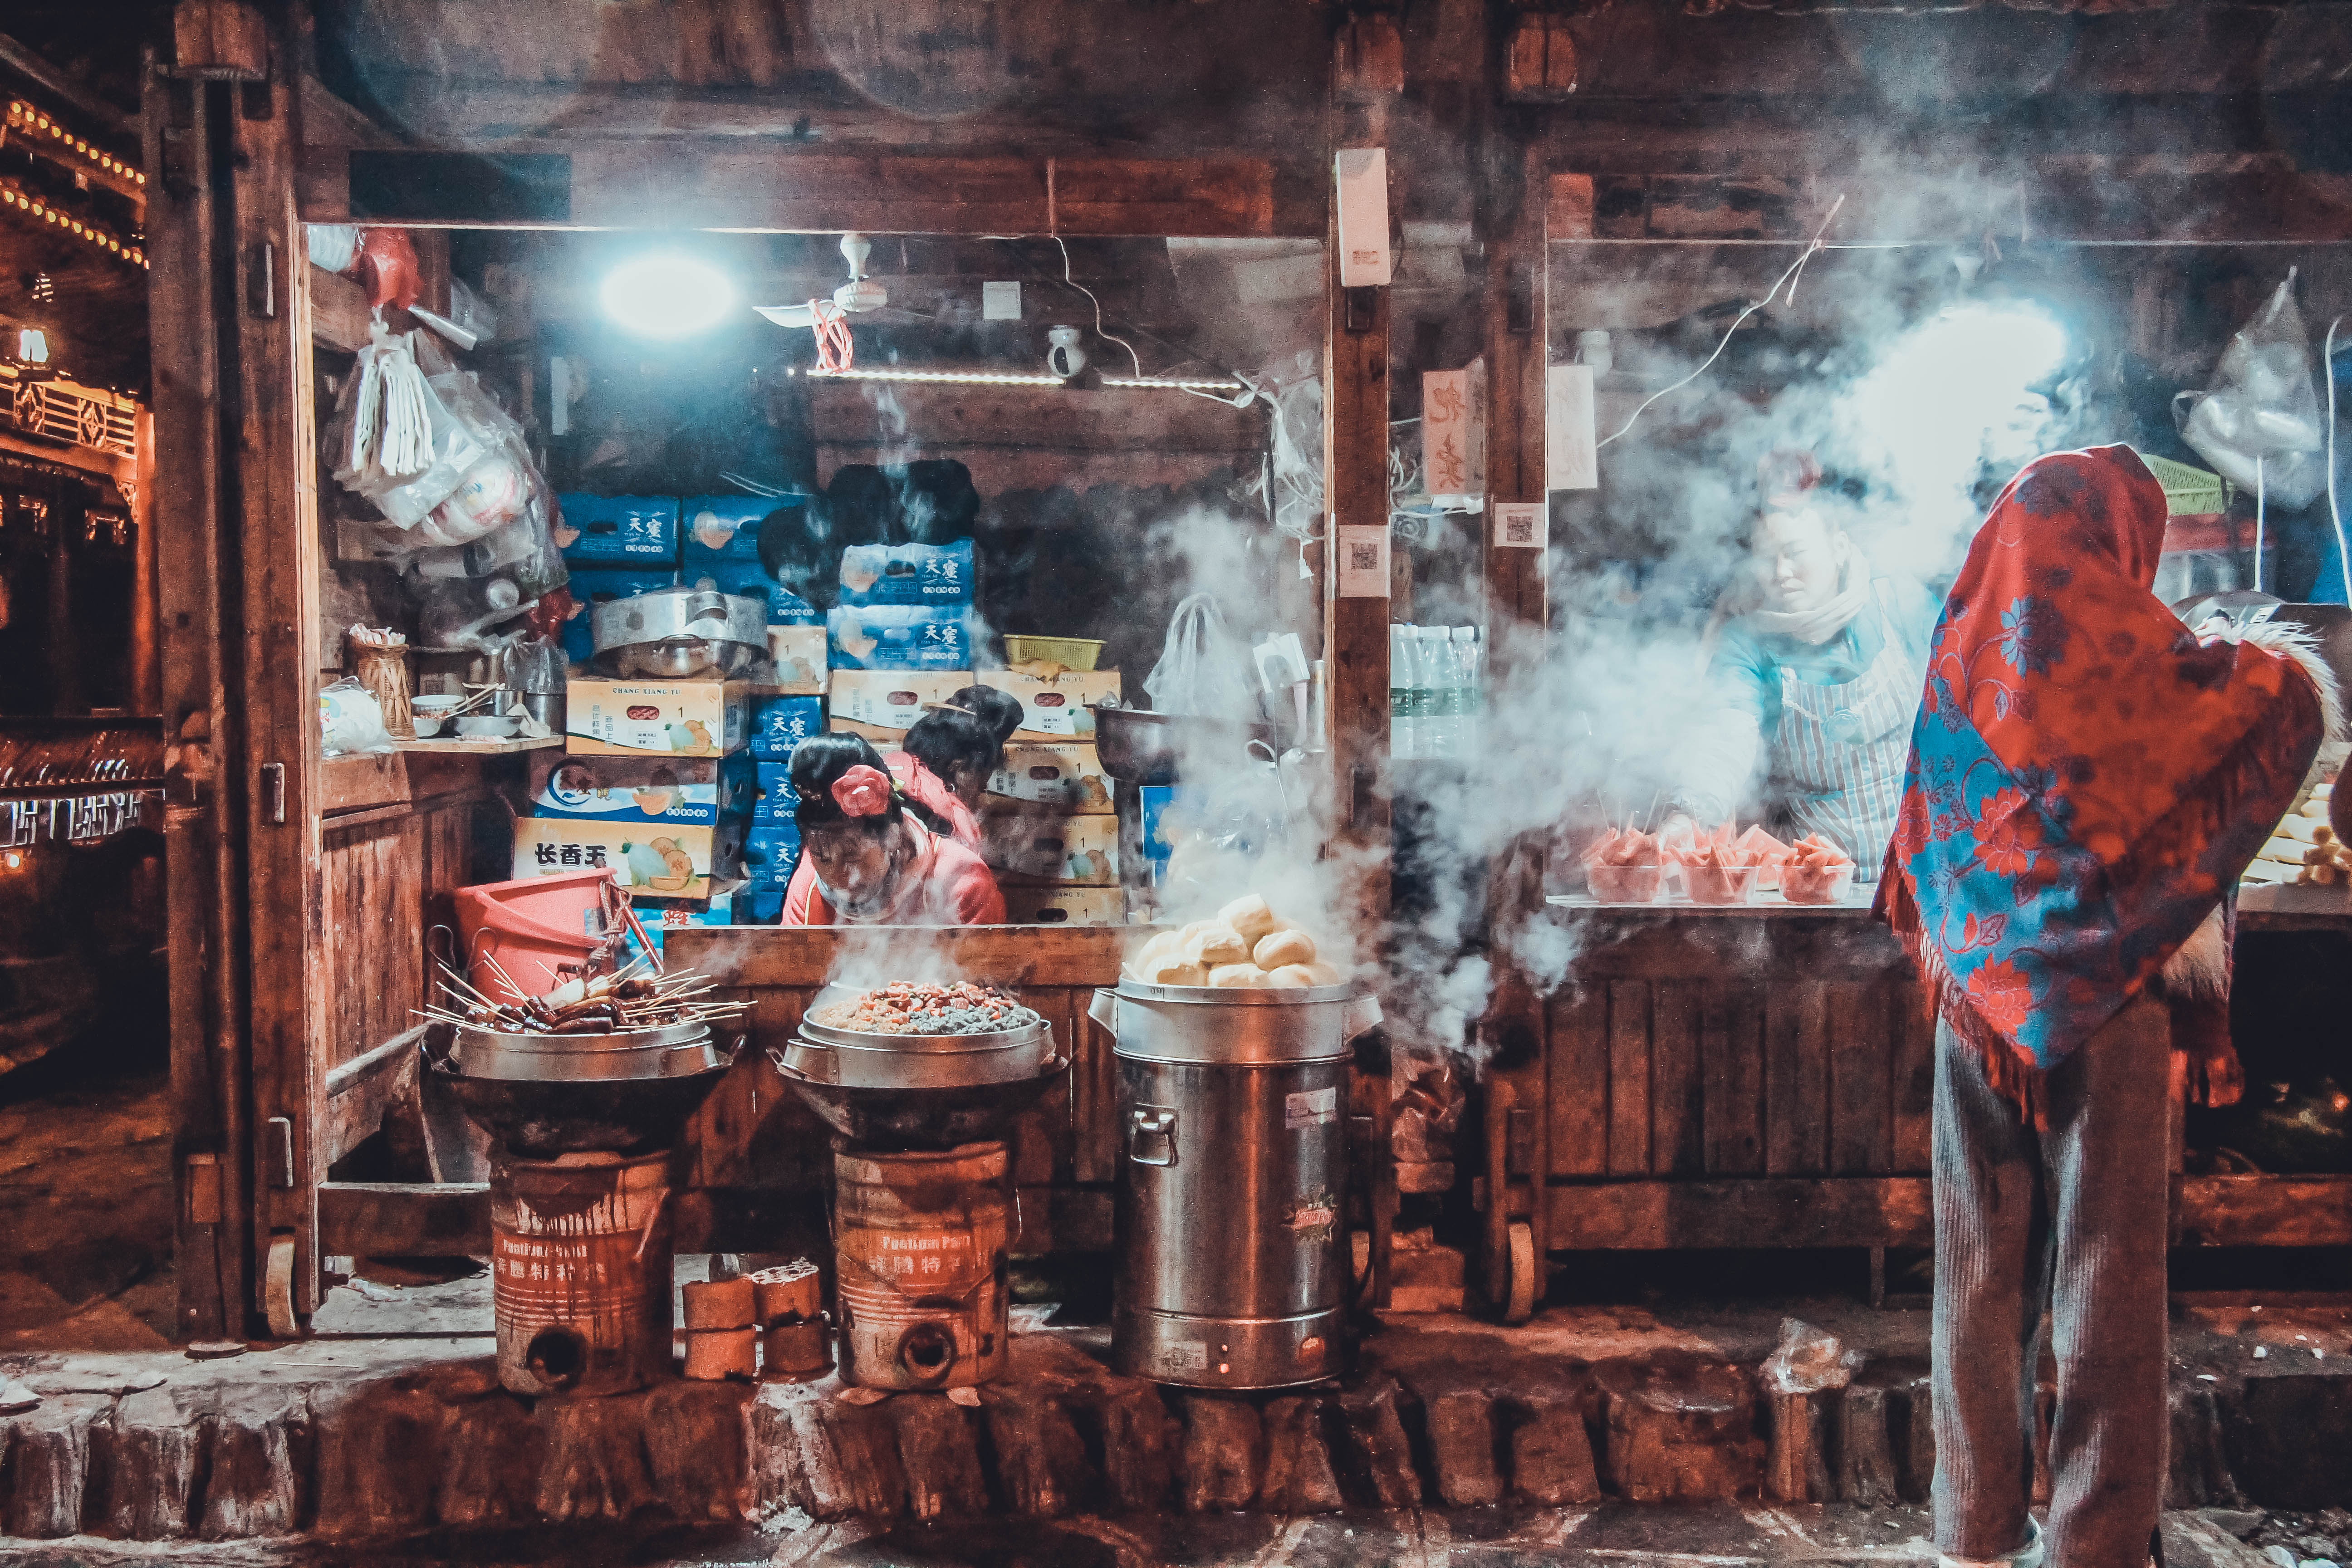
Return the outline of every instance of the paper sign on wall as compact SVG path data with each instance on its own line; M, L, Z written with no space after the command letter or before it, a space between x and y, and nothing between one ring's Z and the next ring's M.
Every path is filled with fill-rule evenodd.
M1497 501L1494 509L1492 542L1495 547L1544 549L1548 547L1548 502L1503 502Z
M1463 370L1423 373L1423 435L1425 484L1432 500L1438 507L1474 510L1482 505L1486 488L1486 371L1482 358Z
M1593 369L1585 363L1549 366L1547 376L1545 446L1548 490L1598 489Z
M1348 525L1336 531L1339 557L1338 596L1343 598L1387 598L1390 595L1390 531L1387 526Z

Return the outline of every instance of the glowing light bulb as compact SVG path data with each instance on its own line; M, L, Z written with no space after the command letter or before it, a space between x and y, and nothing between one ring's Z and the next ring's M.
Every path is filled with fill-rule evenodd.
M37 364L48 363L49 352L45 332L38 329L25 328L19 330L17 358L21 363Z
M719 323L735 309L736 290L725 274L709 263L678 253L660 253L635 258L613 269L602 285L599 299L606 314L624 328L649 338L680 338L702 332Z

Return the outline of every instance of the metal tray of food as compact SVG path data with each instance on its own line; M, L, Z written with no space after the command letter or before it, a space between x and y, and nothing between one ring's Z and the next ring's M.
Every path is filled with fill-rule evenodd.
M1021 1009L1028 1021L1010 1029L941 1035L869 1032L833 1026L818 1022L818 1015L829 1008L855 1002L875 987L835 984L821 990L803 1014L799 1031L803 1039L820 1047L835 1047L899 1055L967 1055L1017 1048L1030 1050L1033 1060L1050 1052L1050 1025L1032 1010ZM966 1081L1003 1081L996 1079L978 1079Z
M865 1036L861 1045L809 1037L807 1029L781 1050L769 1047L770 1058L788 1075L820 1084L874 1089L952 1089L1006 1083L1045 1075L1066 1064L1055 1056L1049 1026L1041 1020L1034 1029L1024 1029L1011 1042L930 1052L873 1045L873 1040L897 1040L903 1037ZM954 1037L960 1040L1003 1038L1000 1037Z
M435 1064L459 1076L521 1082L568 1082L656 1079L683 1077L704 1071L728 1059L708 1023L698 1021L649 1029L595 1035L519 1033L465 1026L451 1029L447 1047Z

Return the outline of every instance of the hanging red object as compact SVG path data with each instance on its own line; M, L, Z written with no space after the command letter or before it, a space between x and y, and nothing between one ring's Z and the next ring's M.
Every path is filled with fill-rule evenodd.
M420 296L419 263L412 243L404 232L395 228L369 228L362 231L354 269L368 287L372 304L379 310L388 305L404 310L414 305Z

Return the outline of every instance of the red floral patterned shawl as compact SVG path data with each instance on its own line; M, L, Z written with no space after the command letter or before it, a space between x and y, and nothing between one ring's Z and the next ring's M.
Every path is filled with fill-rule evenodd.
M2131 449L2116 446L2038 458L2003 491L1976 537L1938 621L1878 907L1918 963L1946 1021L1983 1054L1990 1081L2037 1120L2040 1077L2112 1018L2219 904L2287 807L2321 741L2321 702L2309 677L2288 659L2249 644L2200 643L2151 593L2168 510L2159 486Z

